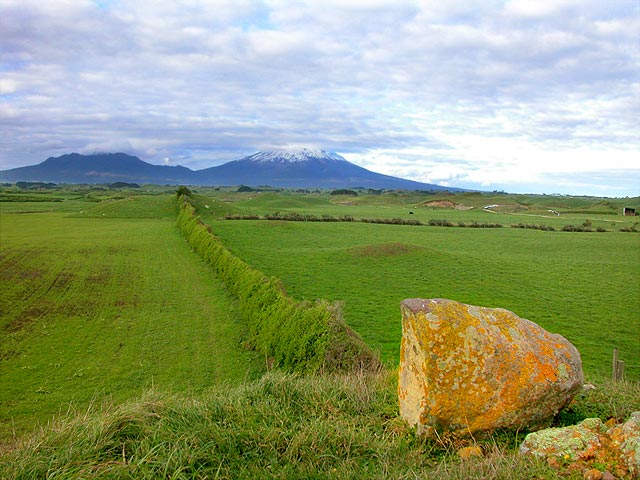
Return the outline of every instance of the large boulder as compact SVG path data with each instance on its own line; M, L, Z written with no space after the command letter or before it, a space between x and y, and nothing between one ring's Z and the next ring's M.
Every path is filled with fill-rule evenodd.
M576 348L562 336L549 333L534 323L506 310L478 307L444 299L408 299L401 302L403 334L401 348L398 394L401 415L411 425L416 427L418 433L430 436L436 431L450 431L459 436L502 428L524 428L532 430L546 427L557 412L570 402L583 385L583 375L580 356Z

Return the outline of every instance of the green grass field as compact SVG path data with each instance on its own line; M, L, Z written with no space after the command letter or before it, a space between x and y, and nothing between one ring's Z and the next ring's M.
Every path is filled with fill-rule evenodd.
M325 215L341 216L350 215L356 218L396 218L418 220L427 223L432 219L444 219L454 224L477 222L501 223L505 228L518 223L550 226L558 230L567 225L581 225L587 221L591 222L593 231L599 227L611 231L617 231L623 227L638 226L638 217L623 217L621 213L624 206L640 209L640 198L620 199L597 199L585 197L566 197L531 195L513 195L472 192L460 194L428 194L416 192L389 192L378 195L361 194L356 197L339 195L335 196L326 192L307 194L292 192L264 192L238 193L204 190L202 194L233 207L235 212L261 215L278 212L296 212L320 216ZM457 206L445 208L430 206L436 202L449 202ZM216 217L216 211L201 211L204 217ZM488 205L498 205L490 210L482 208ZM559 215L549 212L554 209Z
M404 298L419 297L425 298L442 297L477 305L506 308L568 338L581 352L586 372L592 376L608 375L613 348L618 348L627 363L627 377L636 379L640 378L640 292L638 274L640 263L640 235L629 233L578 233L512 229L481 229L376 225L356 223L323 223L251 221L212 221L214 231L232 251L267 274L280 278L291 295L303 299L325 298L344 302L345 320L371 345L381 351L383 359L390 365L397 364L401 332L399 304Z
M297 377L271 372L263 376L265 360L241 347L245 325L227 291L177 232L174 191L154 187L137 192L80 187L61 191L20 192L10 189L0 199L0 478L8 478L368 478L583 478L581 471L555 471L545 463L516 454L523 433L501 433L479 440L485 456L465 463L456 456L457 444L419 439L398 416L394 370L371 375ZM326 193L237 193L229 189L201 189L195 202L202 216L232 251L268 275L278 276L294 298L342 300L345 318L393 369L397 363L400 334L399 301L409 297L445 297L480 305L505 307L569 339L580 349L588 378L599 388L581 396L555 421L572 423L588 416L623 419L638 409L640 280L640 234L618 232L619 226L633 227L635 219L616 215L622 201L637 206L637 199L615 201L566 198L517 196L518 203L491 214L482 210L483 204L515 201L511 195L467 194L451 197L473 210L440 209L422 205L431 195L395 192L355 197L334 197ZM351 223L315 223L272 221L220 221L226 214L266 214L278 211L363 218L444 218L451 222L500 222L505 229L452 228ZM608 233L570 233L508 228L508 224L533 220L557 227L590 221ZM633 382L607 383L613 347L627 363L626 376ZM31 437L25 433L53 418L59 419ZM560 218L548 215L547 208L563 208ZM599 466L616 470L615 463Z
M115 200L96 205L95 210L83 213L89 218L76 218L60 213L32 214L0 214L0 290L0 441L67 410L70 404L82 410L89 402L120 401L132 397L153 386L171 392L197 392L217 384L240 383L261 373L261 361L240 346L244 327L226 290L178 234L173 218L111 218L103 213L124 217L133 217L131 206L146 206L139 214L144 217L163 217L176 197L167 196L130 200ZM113 203L125 202L124 207L115 212Z

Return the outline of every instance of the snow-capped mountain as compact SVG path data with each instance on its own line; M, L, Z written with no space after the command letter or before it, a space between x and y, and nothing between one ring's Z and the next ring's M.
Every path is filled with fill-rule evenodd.
M292 188L356 188L420 190L460 190L375 173L351 163L338 154L319 150L303 149L298 151L283 151L259 152L241 159L210 168L195 171L179 166L164 166L148 164L136 157L120 153L110 153L90 155L70 154L48 159L37 165L0 171L0 182L35 181L65 183L107 183L116 181L141 183L225 186L266 186Z
M301 162L313 160L329 160L348 161L341 156L332 152L327 152L324 150L314 150L305 148L297 151L288 151L286 150L280 151L258 152L245 158L245 160L249 160L255 162L274 162L278 163L297 162Z
M433 190L458 190L450 188L375 173L351 163L338 154L321 150L302 149L298 151L281 151L259 152L239 160L196 172L200 180L209 185L232 185L265 186L297 188L354 188L358 187L378 189Z

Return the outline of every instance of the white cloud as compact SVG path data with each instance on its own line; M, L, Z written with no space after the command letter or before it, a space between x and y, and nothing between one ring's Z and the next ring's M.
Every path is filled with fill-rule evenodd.
M535 2L527 0L431 2L412 0L397 2L382 0L315 1L253 0L124 1L0 0L0 122L4 135L0 143L0 168L35 163L51 155L102 148L128 149L150 162L161 163L166 159L200 169L262 149L312 145L336 151L373 170L434 182L521 185L524 171L532 188L551 192L550 181L569 188L590 183L565 180L579 172L615 172L629 179L638 172L633 161L640 149L637 119L640 115L640 54L638 46L639 11L629 0L602 3L589 0ZM619 192L614 176L602 174L611 191Z
M5 95L15 93L18 89L19 84L16 80L8 78L0 78L0 95Z

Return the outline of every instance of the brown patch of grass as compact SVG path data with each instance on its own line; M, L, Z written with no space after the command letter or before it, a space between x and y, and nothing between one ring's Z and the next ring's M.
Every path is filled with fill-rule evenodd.
M138 300L135 296L131 298L125 299L121 298L117 300L114 302L114 306L119 307L134 307L138 305Z
M37 279L43 276L44 272L39 269L26 269L23 264L23 259L27 258L31 255L32 251L26 251L25 253L19 256L10 256L7 254L0 255L0 280L5 281L22 280L32 280Z
M38 307L34 307L26 310L20 315L5 326L5 331L9 333L14 333L21 330L25 328L29 325L34 321L44 316L49 312L41 306Z
M113 276L112 272L109 269L105 268L104 269L87 277L86 282L94 286L100 286L107 285Z
M422 206L434 208L454 208L458 205L456 203L450 200L432 200L434 201L430 201L424 202L417 206Z
M349 249L349 253L357 257L379 257L404 255L414 253L422 249L420 247L413 245L409 245L398 242L390 242L392 243L387 243L359 246Z

